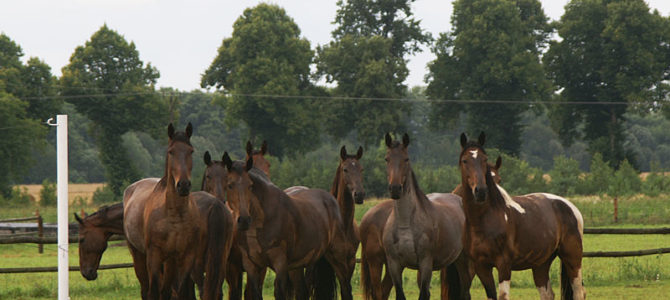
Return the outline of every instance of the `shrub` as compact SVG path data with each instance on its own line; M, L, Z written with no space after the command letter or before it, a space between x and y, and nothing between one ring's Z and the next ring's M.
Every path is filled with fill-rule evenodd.
M535 192L542 192L547 190L547 185L543 177L543 173L541 169L532 167L526 162L515 157L504 154L500 154L502 158L502 164L499 173L502 180L501 184L510 194L514 195L525 194ZM488 157L491 162L495 161L499 153L496 149L492 149L487 151L489 153Z
M628 161L629 160L624 160L620 165L618 170L614 174L613 179L610 183L608 190L608 194L613 197L624 196L629 196L640 192L642 183L637 172Z
M435 192L444 193L451 193L457 185L461 182L460 172L457 166L444 165L436 168L427 165L417 164L414 169L417 179L422 190L426 194Z
M25 187L22 188L18 186L14 186L11 191L9 198L5 198L0 195L0 204L5 205L26 205L30 204L31 200L34 200L32 196L28 192L27 188Z
M56 187L56 183L48 179L44 179L42 183L42 188L40 191L40 206L51 206L56 205L57 201Z
M549 173L551 177L550 189L552 193L560 195L573 195L578 191L578 187L581 185L579 163L575 160L561 155L554 157L554 165L552 169Z
M614 171L607 162L603 161L603 156L599 153L595 153L591 161L590 169L590 173L586 174L584 182L584 189L579 193L584 194L597 194L602 197L604 193L606 193L610 184L610 181L614 175Z
M117 198L114 194L113 189L108 185L104 185L103 187L99 188L97 188L92 197L93 202L98 204L111 203L122 200Z

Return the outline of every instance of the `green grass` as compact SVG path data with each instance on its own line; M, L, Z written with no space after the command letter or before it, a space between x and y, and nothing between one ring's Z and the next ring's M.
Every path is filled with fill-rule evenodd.
M664 299L670 291L670 254L628 258L584 258L583 263L584 281L589 299ZM583 212L587 227L601 226L612 227L670 227L670 217L665 217L665 222L643 222L644 216L654 217L668 215L669 206L661 201L661 197L639 197L621 201L620 209L620 224L614 224L611 220L611 203L606 200L595 201L591 198L580 198L572 199ZM72 299L139 299L139 285L131 267L127 269L100 270L96 281L87 281L77 272L70 272L70 294ZM57 273L33 273L29 274L0 274L0 299L52 299L57 297ZM670 247L670 235L585 235L584 251L620 251ZM45 245L45 254L38 254L36 244L16 244L12 245L0 245L0 268L19 267L57 266L56 245ZM511 294L513 299L538 299L538 293L534 286L530 270L513 272ZM102 264L126 263L132 261L127 248L114 241L103 256ZM418 298L415 270L406 270L403 275L406 294L408 299ZM34 214L34 206L13 208L2 208L0 218L23 217ZM473 299L483 299L485 295L479 280L475 279L471 291ZM352 282L355 299L361 299L359 284L360 273L357 266ZM552 286L558 297L558 259L551 269ZM359 221L365 211L380 201L371 200L357 207L356 217ZM430 291L434 299L439 298L439 274L434 273ZM270 272L264 286L265 298L272 299L272 281L274 277ZM69 247L70 265L78 265L77 244ZM49 222L55 222L55 207L40 208L40 213L54 217ZM85 207L86 212L94 212L98 207ZM70 212L79 211L81 207L71 207ZM73 221L72 213L69 220Z

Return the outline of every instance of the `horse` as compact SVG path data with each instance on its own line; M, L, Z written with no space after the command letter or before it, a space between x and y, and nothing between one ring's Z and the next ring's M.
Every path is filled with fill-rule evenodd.
M500 293L497 299L509 299L511 271L516 270L532 269L534 282L540 294L540 299L553 299L554 295L549 277L549 270L555 257L559 257L561 261L561 294L563 299L584 299L586 295L582 282L581 262L583 254L583 218L580 212L571 202L557 195L539 193L510 197L504 189L495 183L487 165L487 156L483 147L486 135L482 132L477 141L468 141L464 132L460 138L462 150L459 159L459 166L461 174L461 183L464 188L463 201L466 220L464 241L464 250L473 262L476 275L480 278L489 299L495 299L496 293L492 271L493 266L498 270L499 286Z
M387 150L386 156L388 187L393 203L392 211L384 227L382 237L382 244L387 260L387 268L395 289L397 299L405 299L402 283L402 270L407 267L418 270L418 275L420 292L419 299L430 299L430 281L433 270L439 270L448 266L462 258L462 234L465 217L458 201L458 196L450 194L444 199L429 200L419 187L409 161L408 147L409 143L409 136L405 133L401 142L394 141L387 132L385 139ZM451 293L455 296L464 293L460 290L461 284L459 271L453 267L454 276L448 276Z
M271 165L269 161L265 158L265 154L268 152L268 148L267 141L263 140L260 150L254 150L250 141L247 141L246 148L247 158L252 157L253 161L254 167L262 171L270 178L270 169Z
M212 160L210 153L206 151L203 158L206 166L203 176L201 190L209 193L213 195L223 203L227 202L225 198L227 185L227 176L228 170L222 160ZM226 282L228 283L228 299L242 299L242 276L243 272L242 261L242 254L236 247L232 247L230 253L227 268ZM250 282L247 281L245 292L245 298L251 298ZM239 213L236 209L232 213L233 220L237 220ZM264 143L261 151L255 151L258 153L265 153L267 148L267 143ZM260 272L261 282L265 277L266 269ZM270 165L261 162L259 165L261 167ZM247 149L252 149L251 145L248 141ZM254 167L256 167L257 160L254 158ZM264 161L263 155L260 155L260 160ZM259 157L256 153L253 157ZM237 243L233 241L234 246ZM269 174L269 170L266 174Z
M342 233L342 221L337 203L333 196L326 191L314 189L300 191L297 195L289 196L271 182L265 173L253 167L253 158L249 154L246 161L234 161L224 152L224 162L228 170L227 201L238 213L237 247L241 251L243 264L252 291L253 299L262 299L262 282L258 273L264 268L271 267L276 272L274 295L276 299L286 299L294 294L299 298L303 298L308 294L301 272L293 272L289 277L289 270L298 270L314 265L313 293L316 298L321 299L334 298L335 276L339 278L349 271L341 250L333 244L333 240ZM342 299L352 299L350 284L348 282L348 294L343 294ZM300 288L296 291L292 290L291 282ZM341 285L347 286L347 282L340 280Z
M74 213L75 218L79 224L79 258L80 272L83 277L89 281L97 279L97 270L99 267L103 252L107 249L109 239L113 234L124 235L123 226L123 203L120 202L109 206L104 206L94 213L83 218Z
M361 285L364 291L363 295L365 299L388 299L391 290L393 285L387 271L382 278L383 267L386 265L386 254L383 249L382 242L383 229L393 208L393 200L389 199L376 205L367 211L365 215L362 217L359 229L361 244ZM441 269L441 299L449 299L448 268ZM501 179L499 175L499 170L501 166L501 159L499 156L495 165L488 165L491 169L491 173L496 183L500 183ZM443 193L433 193L425 195L432 201L444 195ZM451 194L461 195L462 189L460 182ZM447 200L453 197L447 196L442 201ZM459 276L466 275L459 273Z
M202 299L213 299L221 297L221 288L225 274L225 266L232 243L233 220L229 210L218 199L206 192L190 192L190 180L193 148L190 143L193 128L189 122L184 132L176 132L171 123L168 127L169 142L167 151L164 177L143 179L130 185L124 192L124 229L134 264L135 272L141 286L141 295L143 299L170 299L173 288L179 299L194 298L191 277L196 282L203 281ZM202 273L207 273L203 280Z

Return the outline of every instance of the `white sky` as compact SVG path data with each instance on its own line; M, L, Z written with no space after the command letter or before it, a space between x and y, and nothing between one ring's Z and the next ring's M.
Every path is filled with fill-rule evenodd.
M230 37L232 33L232 25L245 9L264 1L250 0L223 1L205 0L14 0L3 2L0 8L0 30L22 47L25 58L38 57L52 67L52 74L60 76L62 67L67 64L76 47L82 45L104 24L124 36L126 40L134 42L144 63L149 62L162 73L157 86L189 90L199 88L200 77L213 60L223 38ZM270 2L283 7L299 26L303 36L311 42L312 48L330 42L336 8L336 0L275 0ZM453 2L446 0L416 0L412 7L415 18L421 20L421 26L435 36L449 29ZM422 85L427 63L435 58L426 47L424 52L409 58L410 75L405 83L410 86ZM541 0L546 14L552 19L559 19L568 0ZM670 0L649 0L650 9L657 9L664 17L670 14Z

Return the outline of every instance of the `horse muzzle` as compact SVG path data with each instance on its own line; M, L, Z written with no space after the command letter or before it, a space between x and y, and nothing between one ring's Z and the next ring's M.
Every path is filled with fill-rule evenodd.
M191 183L190 180L180 180L177 184L177 189L179 196L180 196L184 197L189 195L191 187Z
M358 191L353 193L354 202L357 204L363 204L364 202L365 192L358 192Z
M481 204L485 202L486 198L486 188L484 187L478 187L480 186L476 187L475 188L473 192L474 198L476 203L480 203Z
M97 272L96 270L91 268L86 268L88 269L82 269L81 272L82 276L89 281L92 281L97 279Z
M400 199L402 191L402 185L398 184L390 184L389 186L389 190L391 198L396 200L399 199Z
M248 230L250 226L251 221L251 217L249 216L244 216L246 217L239 216L237 222L237 226L239 230L244 231Z

